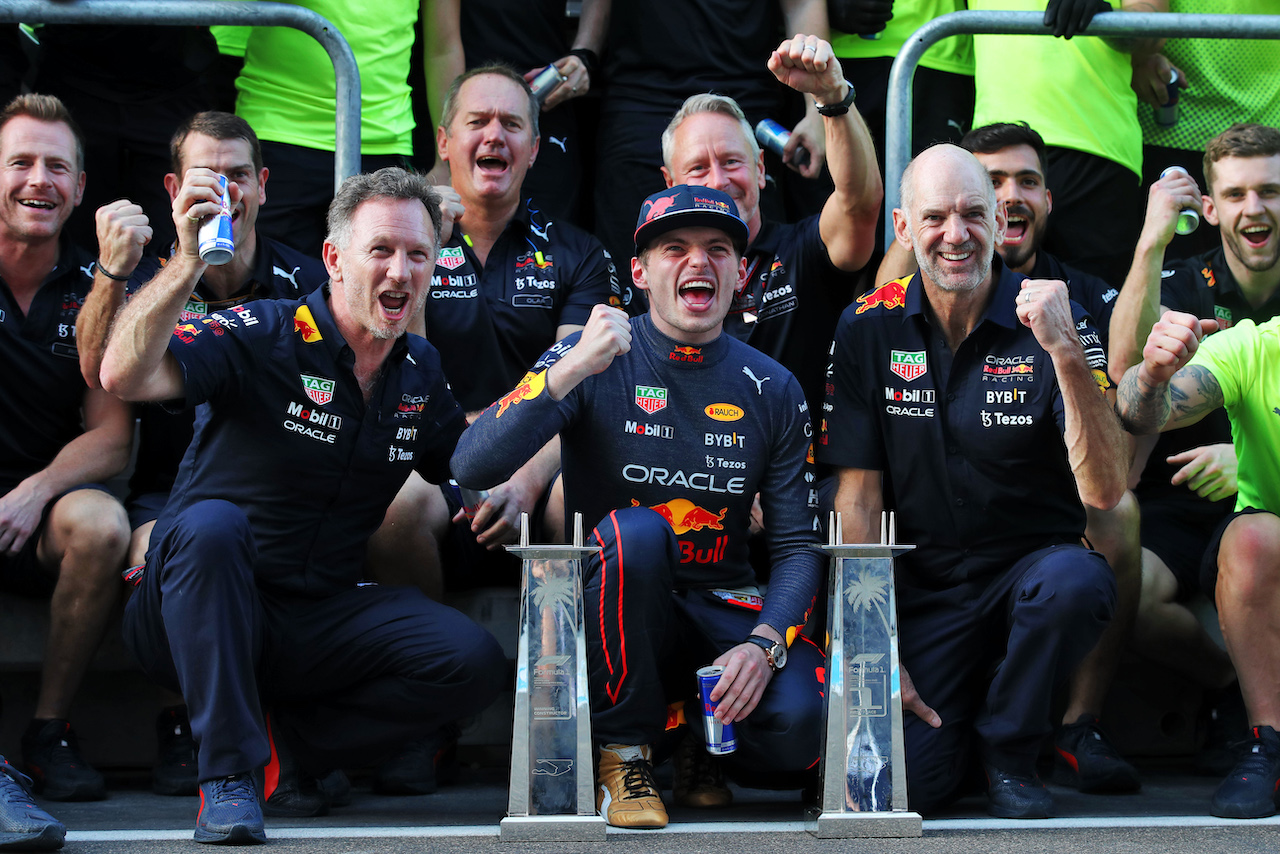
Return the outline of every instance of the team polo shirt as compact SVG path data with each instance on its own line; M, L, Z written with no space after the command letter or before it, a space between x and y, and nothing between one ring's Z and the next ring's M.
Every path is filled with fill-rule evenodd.
M64 244L56 264L34 295L28 311L24 316L7 282L0 278L0 400L0 495L5 494L27 477L46 468L66 444L83 432L81 407L87 390L80 371L75 334L76 318L92 285L92 254Z
M1053 544L1078 542L1086 521L1063 441L1064 405L1051 359L1016 315L1016 299L1025 276L1009 271L997 256L991 269L995 280L992 299L977 326L952 355L942 331L933 326L918 272L862 296L843 313L835 336L823 429L819 439L819 460L837 466L882 472L886 508L896 509L899 541L918 545L900 561L917 585L943 587L1000 571L1032 551ZM1096 328L1082 307L1071 304L1087 362L1102 386L1106 381L1105 357Z
M1258 324L1246 319L1230 329L1205 338L1188 366L1208 367L1220 386L1225 407L1230 416L1233 439L1239 463L1236 510L1248 507L1280 512L1280 402L1280 317Z
M777 360L798 379L813 412L821 408L827 354L838 316L837 294L851 290L850 277L832 264L819 228L820 216L814 215L794 224L764 222L756 239L748 249L745 258L749 275L741 291L736 292L724 325L725 332Z
M223 307L229 307L260 299L298 299L312 292L327 280L327 272L322 262L258 234L255 264L243 288L229 300L217 302L207 295L203 281L198 282L180 315L179 324L190 324ZM171 490L180 463L193 434L195 416L193 411L171 412L158 405L148 405L141 408L139 423L139 447L135 471L130 480L130 499L149 493L164 493ZM165 262L148 256L139 265L130 281L145 282L153 278Z
M435 345L457 399L467 412L479 411L507 392L555 339L559 325L584 325L597 302L622 307L623 297L612 260L596 238L567 222L546 220L529 201L521 206L489 253L483 267L458 227L439 254L426 310L427 338Z
M917 30L934 19L966 8L965 0L898 0L894 3L892 17L874 39L831 30L830 42L837 58L863 59L896 57L906 43ZM920 59L919 66L945 72L973 76L973 34L963 33L945 38L931 46Z
M522 383L474 421L453 460L454 474L461 483L477 487L502 481L558 432L561 436L567 512L581 512L588 527L596 525L617 508L644 505L663 515L676 533L680 562L674 571L676 588L743 589L759 582L748 560L748 531L753 498L758 491L767 523L764 533L773 567L761 620L784 634L801 625L813 602L825 560L818 545L810 419L797 381L777 362L725 334L700 347L683 344L658 332L647 315L632 320L631 350L614 358L607 370L583 380L557 403L545 391L545 370L577 344L579 332L549 350Z
M1064 281L1067 285L1070 298L1082 306L1093 321L1100 337L1104 350L1108 350L1108 335L1111 317L1119 290L1099 277L1076 269L1064 263L1054 256L1040 248L1028 277L1034 279L1055 279Z
M463 414L448 391L435 349L419 336L402 336L394 345L366 405L354 372L354 354L337 329L328 306L327 286L298 301L264 300L219 312L176 328L168 346L182 368L186 397L177 403L188 408L207 403L198 411L195 435L184 458L171 497L152 537L158 543L174 516L201 500L224 499L246 512L258 551L254 570L260 587L291 595L320 598L354 586L361 578L367 540L381 524L386 510L412 469L432 483L448 478L448 459L464 426Z
M1256 309L1249 305L1227 262L1224 248L1218 248L1188 259L1168 261L1162 271L1160 303L1168 309L1190 313L1202 318L1216 318L1224 330L1244 320L1260 323L1280 314L1280 292ZM1185 485L1173 486L1169 480L1183 466L1166 463L1167 458L1193 448L1232 441L1231 423L1225 411L1214 411L1195 424L1159 435L1135 493L1144 501L1154 498L1204 501Z

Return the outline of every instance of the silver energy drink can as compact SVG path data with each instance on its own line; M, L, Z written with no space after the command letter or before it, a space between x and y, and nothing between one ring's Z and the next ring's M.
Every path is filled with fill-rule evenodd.
M1187 235L1192 233L1197 229L1200 222L1200 216L1194 208L1185 208L1180 211L1175 230L1180 235ZM1163 170L1160 177L1163 178L1171 173L1177 172L1185 175L1189 173L1181 166L1171 166Z
M709 698L725 669L723 666L711 665L696 670L702 707L702 717L707 753L714 755L724 755L736 752L736 735L733 723L723 723L713 716L719 702L712 702Z
M1154 108L1154 121L1159 127L1169 128L1175 126L1178 120L1178 105L1181 86L1176 69L1171 69L1167 90L1167 101L1162 105Z
M487 500L489 494L487 490L476 490L459 486L456 480L450 479L449 483L460 503L466 518L470 521L474 520L476 514L481 505Z
M554 64L550 64L536 76L530 85L532 93L541 106L555 88L566 79Z
M223 265L229 262L233 256L235 248L232 227L232 222L226 176L218 175L221 210L218 214L206 218L199 226L198 237L199 254L203 262L212 265Z
M777 121L767 118L760 121L755 127L755 136L761 147L772 152L781 158L785 146L790 138L791 133ZM800 146L793 154L791 163L796 166L803 166L808 164L810 159L808 150Z

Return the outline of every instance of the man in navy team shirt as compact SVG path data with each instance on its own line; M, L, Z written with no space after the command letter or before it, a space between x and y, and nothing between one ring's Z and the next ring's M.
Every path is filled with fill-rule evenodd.
M179 248L159 275L121 310L100 373L106 389L127 398L207 405L198 414L195 438L155 531L144 578L126 610L125 637L151 677L184 693L199 751L201 806L195 834L197 841L243 843L264 839L255 773L272 755L270 739L283 739L305 773L315 777L331 767L376 761L449 720L479 711L495 697L502 681L502 652L491 636L456 612L407 587L359 586L367 544L411 469L436 484L448 476L448 458L465 424L429 343L404 334L425 301L441 223L437 197L423 179L392 167L349 179L333 202L324 256L331 284L300 301L259 301L174 328L188 297L191 271L203 268L196 246L197 220L217 212L215 172L189 169L174 209Z
M1102 556L1079 545L1085 524L1084 503L1107 510L1123 496L1128 456L1119 424L1099 386L1106 364L1092 324L1061 281L1028 280L1008 269L994 251L1005 235L1006 218L985 168L969 152L942 144L916 157L902 177L902 209L893 211L896 240L914 251L921 271L863 296L842 316L833 348L826 420L819 442L820 459L839 467L836 503L848 542L872 540L883 508L896 508L901 537L919 547L899 560L898 589L907 760L910 803L923 813L935 810L962 793L972 756L980 757L988 782L989 811L1001 817L1044 817L1053 803L1034 772L1041 742L1051 730L1050 700L1098 639L1115 607L1115 578Z
M57 98L36 94L16 97L0 114L0 364L0 588L50 598L50 629L34 716L21 742L26 767L45 797L55 800L91 800L106 797L103 777L79 755L76 736L67 720L75 691L104 634L121 589L120 577L129 531L122 506L106 491L93 485L117 474L127 464L132 433L131 408L104 392L85 388L77 362L75 318L86 296L93 270L93 256L63 239L63 225L81 199L85 183L82 136L69 113Z

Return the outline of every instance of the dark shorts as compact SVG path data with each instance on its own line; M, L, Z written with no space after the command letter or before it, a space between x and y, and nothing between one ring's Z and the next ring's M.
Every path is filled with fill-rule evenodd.
M41 567L37 557L38 546L45 529L49 515L54 505L65 496L73 492L86 489L97 490L111 494L107 488L98 484L80 484L56 496L45 505L39 522L32 534L17 555L0 554L0 590L24 596L46 598L52 594L57 580L56 574Z
M1200 587L1216 606L1216 583L1218 575L1218 557L1222 539L1228 526L1239 517L1247 515L1271 512L1263 509L1247 507L1241 510L1233 512L1224 519L1213 533L1204 555L1200 568Z
M1141 545L1151 551L1167 565L1175 577L1178 586L1177 601L1187 601L1201 590L1201 573L1202 561L1211 542L1221 536L1219 528L1224 519L1229 519L1232 502L1209 502L1190 495L1185 499L1153 499L1141 502Z
M136 530L144 524L156 521L163 510L169 498L169 492L148 492L140 494L131 494L126 500L125 505L128 516L128 523L131 531Z

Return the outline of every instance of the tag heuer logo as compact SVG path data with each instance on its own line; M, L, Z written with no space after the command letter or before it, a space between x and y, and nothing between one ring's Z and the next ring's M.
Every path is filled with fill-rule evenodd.
M206 302L193 299L189 299L184 308L180 313L179 322L186 322L200 318L208 314L208 306Z
M437 261L437 265L449 270L453 270L463 265L466 261L464 250L460 247L445 247L440 249Z
M634 402L647 413L652 414L664 408L667 404L667 389L658 387L642 386L636 386Z
M913 381L924 375L927 371L926 351L907 351L891 350L890 371L908 382Z
M335 380L306 375L299 375L307 395L316 405L325 405L332 400L335 386Z

